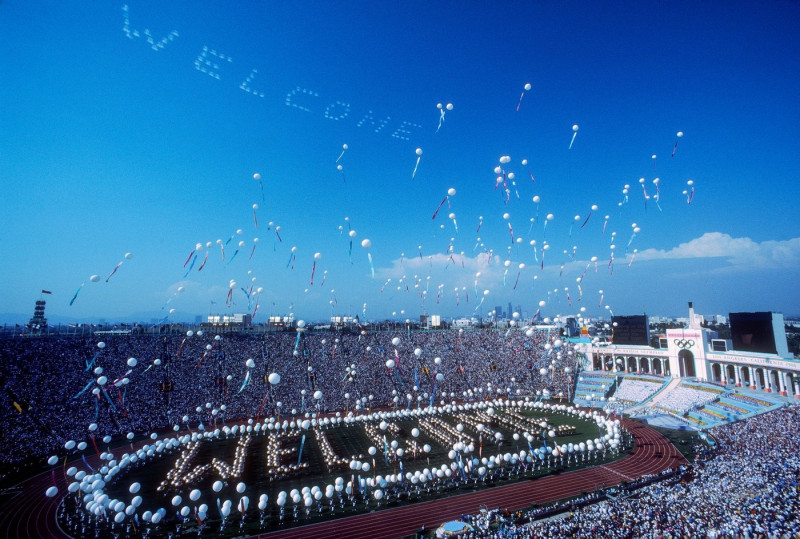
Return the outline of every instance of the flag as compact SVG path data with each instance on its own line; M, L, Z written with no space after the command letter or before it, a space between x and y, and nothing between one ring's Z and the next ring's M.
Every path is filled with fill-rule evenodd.
M52 292L51 291L42 289L41 292L43 294L52 294Z

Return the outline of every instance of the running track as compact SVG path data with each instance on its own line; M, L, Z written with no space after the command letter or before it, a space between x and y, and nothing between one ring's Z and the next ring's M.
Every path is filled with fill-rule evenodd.
M364 537L389 539L411 535L424 524L427 529L435 528L449 520L458 520L461 515L478 513L482 505L491 508L501 507L513 510L528 508L532 504L544 504L595 490L599 486L610 486L648 474L655 474L669 468L675 468L686 462L676 448L658 432L642 424L622 418L623 426L631 432L635 440L634 450L632 454L614 463L541 478L425 502L293 528L255 536L264 539L317 539L325 537ZM59 498L48 498L43 494L52 483L52 474L48 472L39 475L14 488L20 490L13 497L6 495L0 511L0 537L13 538L67 538L55 523ZM55 476L60 492L67 491L64 475L57 472Z

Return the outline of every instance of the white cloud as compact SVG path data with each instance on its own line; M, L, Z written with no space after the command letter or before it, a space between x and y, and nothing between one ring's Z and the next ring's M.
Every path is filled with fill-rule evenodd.
M520 267L521 261L483 252L473 256L469 256L456 253L452 255L439 253L430 255L417 256L393 260L390 267L376 268L376 280L382 282L385 289L403 291L407 286L409 291L424 290L435 294L437 289L441 288L445 294L453 292L456 287L469 293L483 294L484 290L494 291L503 288L512 289L516 283L528 287L537 279L558 276L562 268L554 261L546 261L543 272L538 263L525 263ZM585 263L567 261L564 271L580 271Z
M773 269L790 268L800 266L800 238L779 241L771 240L758 243L749 238L735 238L727 234L716 232L708 232L697 238L669 250L647 249L637 253L637 261L654 260L699 259L717 258L724 259L729 268Z

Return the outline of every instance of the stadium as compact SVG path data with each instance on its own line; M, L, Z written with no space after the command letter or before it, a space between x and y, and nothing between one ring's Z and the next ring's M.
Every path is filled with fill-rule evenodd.
M630 520L638 518L637 504L658 504L718 489L731 469L748 468L747 489L723 499L702 501L703 512L686 506L692 518L665 504L659 521L675 533L793 533L797 528L797 374L800 362L777 354L729 349L719 353L714 333L698 325L691 304L688 327L667 332L667 350L617 342L635 341L642 328L616 326L611 341L565 337L564 327L537 327L519 319L507 329L326 332L308 331L303 321L281 333L213 335L201 329L165 335L36 336L3 339L4 434L4 506L0 521L8 538L39 530L42 536L76 537L247 536L350 536L395 537L430 534L485 536L582 535L603 525L597 513ZM757 333L769 324L771 339L756 339L756 347L780 350L786 336L772 314L745 329ZM690 462L670 441L692 446ZM746 516L728 506L734 501L752 508ZM671 428L669 440L648 425Z
M4 35L0 175L3 179L0 346L0 537L93 538L720 537L800 537L800 318L800 236L797 224L800 77L790 67L800 55L799 3L695 2L232 2L218 1L0 2L0 34Z

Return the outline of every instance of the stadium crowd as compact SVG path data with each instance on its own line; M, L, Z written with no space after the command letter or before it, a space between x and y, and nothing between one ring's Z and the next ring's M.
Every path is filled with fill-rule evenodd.
M639 479L648 485L634 490L637 485L628 485L626 495L587 505L581 500L536 509L527 516L532 520L550 515L557 509L571 510L567 516L534 522L514 528L513 537L635 538L716 537L800 537L800 407L794 406L780 409L742 421L714 428L709 432L717 441L713 451L699 450L696 462L678 475L666 470L667 481L651 483L648 478ZM503 537L511 535L498 530L512 528L511 519L485 533L475 532L472 537ZM475 517L467 516L463 520L470 521Z
M3 386L0 428L3 432L0 460L6 465L62 451L67 440L88 440L89 435L120 437L133 433L138 436L177 425L219 424L227 419L332 410L359 411L374 407L423 406L446 399L470 400L511 393L529 395L549 391L553 396L569 394L577 357L570 344L557 342L558 334L515 329L511 331L490 330L347 333L288 332L254 335L228 333L219 338L209 331L167 336L122 335L83 339L72 336L0 340L0 382ZM274 385L267 380L272 373L280 375L281 381Z
M0 380L5 413L0 418L3 434L0 458L5 466L63 451L66 440L87 440L88 435L123 437L132 432L138 436L188 422L193 426L278 412L285 415L315 411L417 406L448 399L471 400L510 393L568 395L579 355L569 344L555 342L558 336L544 332L473 330L467 331L344 333L278 333L254 336L230 334L218 339L211 333L161 337L124 335L92 340L69 337L3 340L0 344ZM521 525L506 520L501 527L476 532L476 536L601 537L800 537L800 407L788 407L708 431L717 442L712 452L699 451L701 457L683 474L633 489L618 498L599 501L589 494L585 504L572 504L568 516ZM280 374L280 382L273 385L268 380L272 373ZM532 511L527 517L534 520L542 515Z

